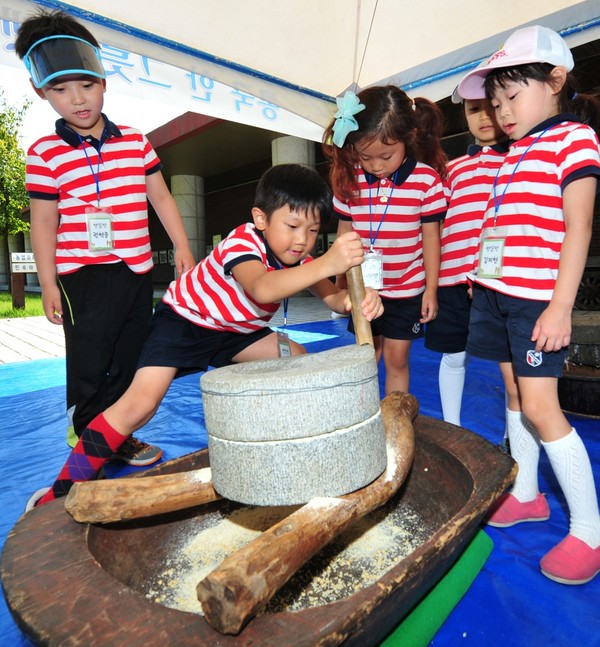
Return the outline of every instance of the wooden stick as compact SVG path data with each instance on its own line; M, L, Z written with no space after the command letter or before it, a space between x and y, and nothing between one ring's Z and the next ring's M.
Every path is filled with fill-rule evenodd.
M397 492L409 473L414 455L414 438L412 422L418 411L418 403L411 394L391 393L382 401L382 414L386 433L387 467L381 476L368 486L357 491L337 498L315 498L227 558L198 584L197 593L207 622L220 633L237 634L251 617L256 614L301 566L352 523L383 504Z
M74 484L65 500L65 507L75 520L82 523L107 523L140 518L188 508L221 498L213 488L209 468L166 475L144 477L137 479L116 479L80 482ZM352 303L353 319L358 345L369 344L373 347L373 339L370 324L362 315L361 306L365 294L365 290L360 266L356 266L347 271L348 288Z
M356 341L358 345L368 344L374 346L372 331L370 323L362 314L361 305L365 297L365 289L363 280L362 271L360 266L354 266L346 272L347 285L352 305L352 318L356 337Z
M74 484L65 500L65 508L76 521L83 523L106 523L145 517L188 508L220 499L213 487L210 467L185 472L136 478L126 478L79 482Z

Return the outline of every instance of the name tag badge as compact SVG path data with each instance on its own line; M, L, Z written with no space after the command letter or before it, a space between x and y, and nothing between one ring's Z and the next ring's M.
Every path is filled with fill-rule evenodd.
M477 274L478 277L487 278L501 278L503 273L503 259L505 240L505 236L501 230L492 230L482 236Z
M114 244L112 224L113 217L111 208L103 208L87 207L85 212L86 216L88 240L88 247L91 252L111 250L114 249Z
M374 249L370 249L365 255L361 268L365 287L369 287L376 290L381 290L383 287L383 255L382 250Z
M277 335L278 353L280 358L289 357L292 355L289 337L284 331L278 330Z

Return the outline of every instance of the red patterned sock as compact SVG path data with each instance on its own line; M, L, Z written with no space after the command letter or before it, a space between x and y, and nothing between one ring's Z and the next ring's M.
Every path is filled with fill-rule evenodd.
M42 505L56 498L66 496L74 482L86 481L94 478L102 467L127 438L119 433L106 421L103 414L98 414L84 430L76 445L71 452L58 477L49 491L35 505Z

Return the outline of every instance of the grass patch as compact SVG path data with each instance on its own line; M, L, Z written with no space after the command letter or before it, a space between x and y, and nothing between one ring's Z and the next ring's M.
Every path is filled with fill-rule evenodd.
M0 292L0 318L14 318L21 317L44 316L41 293L25 293L25 307L22 309L14 309L12 303L12 295L7 292Z
M44 316L41 293L25 293L25 307L22 309L15 309L12 305L12 294L0 291L0 319L39 316ZM156 296L153 300L153 306L162 299Z

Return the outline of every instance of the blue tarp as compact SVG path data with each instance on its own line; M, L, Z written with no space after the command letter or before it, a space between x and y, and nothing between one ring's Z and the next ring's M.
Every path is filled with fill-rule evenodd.
M548 580L539 570L539 558L563 538L568 531L566 504L545 455L541 452L540 489L547 493L552 517L545 523L523 524L504 529L485 528L494 543L494 550L471 587L430 644L441 647L460 645L528 647L579 645L600 647L600 576L583 586L566 586ZM0 547L23 511L26 500L35 489L50 484L65 460L68 452L65 440L65 417L64 358L0 365L0 475L1 489ZM175 380L153 421L137 433L141 439L158 444L164 449L164 461L206 447L206 436L197 374ZM504 425L504 393L500 372L495 364L472 359L468 367L463 406L462 424L495 444L501 441ZM437 381L440 355L427 351L420 340L414 343L411 355L411 391L419 401L421 414L441 418ZM291 326L292 334L312 353L355 341L346 331L346 320L334 320ZM596 487L600 493L600 421L576 416L568 416L585 442L594 468ZM31 644L14 624L3 596L0 605L0 645L26 646ZM116 476L136 468L111 468L107 475Z

